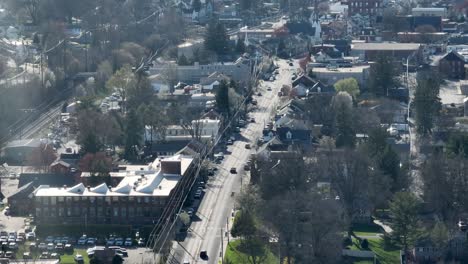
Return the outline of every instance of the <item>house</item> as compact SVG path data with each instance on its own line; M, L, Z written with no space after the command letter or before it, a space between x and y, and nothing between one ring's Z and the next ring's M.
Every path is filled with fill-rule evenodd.
M311 135L311 131L312 130L308 129L289 127L280 127L276 128L277 137L283 142L289 145L290 144L295 144L303 146L306 146L310 144L312 139Z
M379 15L383 6L383 0L349 0L347 1L348 5L348 15L351 16L358 14L362 15L375 16Z
M45 185L39 186L33 193L35 210L34 215L36 221L39 225L44 223L61 225L72 224L81 224L85 222L90 224L143 225L151 225L158 221L165 208L175 195L183 197L187 191L180 186L190 186L194 180L194 167L197 163L195 158L179 154L163 159L157 158L152 162L146 165L126 165L125 175L119 184L113 187L104 183L93 187L87 187L82 183L69 187L52 187ZM175 205L171 203L172 207L182 205L180 204Z
M202 91L205 92L211 92L218 88L221 82L223 81L227 83L229 83L231 79L223 73L215 72L213 73L207 77L201 78L199 83L202 87Z
M62 160L57 160L50 164L49 167L51 172L54 173L61 174L65 174L69 173L72 168L72 164Z
M154 142L147 147L145 149L145 156L151 155L154 157L166 156L170 156L175 154L185 147L191 141L189 140L182 140L180 141L171 141L167 142L163 141L159 142Z
M465 61L464 57L459 54L459 53L455 51L451 51L445 55L433 64L438 68L439 72L446 76L446 77L454 79L464 79L465 77Z
M34 208L33 197L33 192L35 188L33 182L29 182L18 189L10 196L7 199L10 209L11 214L15 216L27 216L32 213Z
M27 165L28 158L34 150L38 150L41 145L47 143L39 139L25 139L23 140L15 140L8 143L2 150L2 155L4 159L7 163L16 164L20 164Z

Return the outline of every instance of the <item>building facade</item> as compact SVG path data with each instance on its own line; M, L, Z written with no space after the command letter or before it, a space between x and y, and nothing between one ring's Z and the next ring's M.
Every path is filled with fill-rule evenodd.
M441 58L438 62L438 64L439 72L446 76L446 77L454 79L464 79L465 77L465 61L464 57L459 54L455 51L452 51L447 54Z
M382 8L382 0L348 0L348 12L349 16L352 16L357 14L364 15L374 16L380 14L380 12Z
M95 187L88 187L81 183L71 187L64 186L59 188L54 188L42 185L34 191L35 220L40 224L110 224L143 225L153 224L157 221L173 195L182 195L174 192L177 185L193 176L194 171L194 158L187 156L179 155L163 159L157 159L148 165L142 166L134 166L130 165L126 167L126 175L116 187L109 187L104 183Z

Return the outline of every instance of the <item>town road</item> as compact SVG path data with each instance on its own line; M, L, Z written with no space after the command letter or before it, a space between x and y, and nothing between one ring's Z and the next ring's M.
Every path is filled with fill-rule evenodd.
M276 63L279 67L279 73L273 82L267 81L262 83L254 97L258 103L258 107L249 113L249 118L254 118L255 122L249 123L241 132L234 144L228 147L228 152L216 175L207 184L206 190L190 228L186 238L182 243L175 242L172 253L173 257L170 263L199 263L217 264L221 257L221 239L223 239L223 253L226 247L227 220L231 215L234 207L235 197L232 193L239 194L241 187L241 181L245 179L242 185L247 184L248 179L245 174L243 168L249 158L250 154L255 152L255 143L262 135L262 131L266 123L269 122L279 102L279 98L277 95L283 85L290 85L293 72L297 69L298 64L294 62L294 66L290 66L286 60L277 60ZM208 260L202 260L199 255L202 250L206 250L209 257ZM230 173L231 168L236 168L237 174ZM245 144L250 144L253 149L247 149ZM262 96L258 96L258 92L261 92ZM272 91L267 91L269 86Z

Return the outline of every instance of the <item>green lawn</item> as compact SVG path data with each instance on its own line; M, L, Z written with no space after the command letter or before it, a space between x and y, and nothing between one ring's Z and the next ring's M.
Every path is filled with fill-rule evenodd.
M241 245L241 241L240 240L236 240L230 242L227 247L225 255L225 263L234 264L241 264L250 263L250 261L248 261L248 255L244 253ZM264 259L264 261L260 263L269 264L274 264L278 263L278 259L267 246L263 246L264 252L265 253L260 255L262 256L257 257L257 261L259 258Z
M383 239L379 238L370 238L372 239L367 239L369 243L369 248L376 254L377 258L381 264L390 264L399 263L399 253L400 251L398 247L392 246L385 249ZM353 237L352 239L353 243L350 247L351 250L361 250L359 243L357 239ZM353 262L356 264L357 263L361 264L368 263L368 261Z
M356 234L358 236L373 236L384 233L381 227L375 224L354 224L351 228L355 235Z
M88 257L85 249L75 249L74 253L71 255L69 255L65 254L61 256L61 264L75 264L74 257L77 253L78 254L82 255L84 259L84 263L87 264L89 263L89 259Z

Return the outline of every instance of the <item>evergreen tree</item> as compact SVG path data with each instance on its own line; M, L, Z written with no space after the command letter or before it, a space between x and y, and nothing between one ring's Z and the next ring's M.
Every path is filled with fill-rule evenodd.
M190 62L189 61L183 53L181 56L179 56L177 63L182 66L190 65Z
M390 214L391 220L390 225L393 231L392 234L393 239L406 250L409 246L413 245L419 234L418 229L418 211L420 203L417 197L413 194L409 192L400 192L395 194L393 201L390 204Z
M349 108L344 104L339 104L336 115L336 127L337 131L336 140L336 147L340 148L341 147L347 147L354 148L355 144L355 133L352 122L352 114Z
M230 115L229 96L229 88L227 83L223 80L218 87L218 88L216 92L216 102L218 109L222 112L227 113L227 117L228 116Z
M223 24L222 24L217 20L212 20L208 25L207 32L205 36L205 48L208 50L213 51L218 54L223 54L227 51L228 43L228 36Z
M246 49L245 44L243 39L239 39L236 44L236 52L241 53L241 54L245 52Z
M398 85L398 78L397 80L398 74L396 67L395 69L393 58L382 53L379 53L377 57L371 73L370 84L370 89L375 95L379 96L383 96L387 95L389 89L393 88Z
M432 74L428 73L424 73L418 78L416 90L414 96L414 101L415 117L417 132L422 135L427 135L431 133L434 126L434 122L439 113L441 106L439 95L440 83L436 76Z

